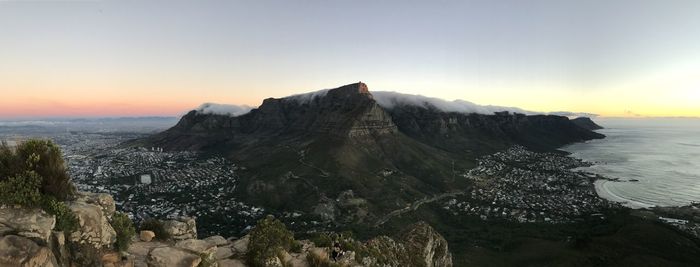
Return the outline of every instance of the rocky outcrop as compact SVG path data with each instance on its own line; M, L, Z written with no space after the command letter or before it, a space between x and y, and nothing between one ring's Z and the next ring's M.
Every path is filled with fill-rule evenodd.
M333 262L330 257L331 248L318 246L309 240L298 240L299 247L294 251L280 251L274 256L266 260L268 266L293 266L297 267L320 266L326 266L334 263L340 266L374 266L397 267L409 266L426 267L452 267L452 258L446 240L427 223L419 222L409 227L396 238L381 236L362 242L348 238L341 240L345 244L353 244L342 248L343 255ZM249 251L250 235L241 238L232 240L219 236L214 236L203 239L186 239L171 243L164 243L156 241L148 242L136 242L131 245L128 252L136 267L185 266L218 266L223 267L234 266L238 267L247 266L246 259ZM343 195L347 200L353 199L352 194L347 193Z
M50 240L51 234L56 222L55 216L47 214L47 213L40 209L29 209L21 207L9 206L5 205L0 207L0 235L14 233L14 234L35 240L42 244L47 244Z
M0 237L0 266L5 267L57 267L59 266L51 250L46 247L40 246L33 241L25 237L14 235L8 235Z
M165 229L165 231L169 233L172 239L176 240L197 239L196 221L192 218L188 217L181 217L176 219L163 221L163 226Z
M77 192L72 200L64 203L78 219L78 229L67 235L62 231L56 231L56 217L42 210L16 206L0 206L0 238L2 238L0 266L79 266L100 264L102 254L111 251L116 240L116 233L110 224L110 219L115 211L115 203L110 195L81 192ZM130 266L118 257L115 261L105 266Z
M452 266L452 256L449 250L447 241L429 225L424 222L420 222L411 226L402 234L401 238L408 254L412 258L411 262L417 267L433 267Z
M109 218L114 214L114 203L110 196L105 197L105 194L83 194L83 196L69 203L68 206L78 218L79 224L79 229L71 234L68 240L81 244L87 244L98 249L104 247L111 246L116 240L116 233L109 222ZM103 204L99 202L107 199L111 200Z

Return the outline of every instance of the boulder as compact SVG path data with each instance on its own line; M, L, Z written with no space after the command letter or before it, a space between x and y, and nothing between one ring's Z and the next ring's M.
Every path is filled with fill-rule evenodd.
M111 263L112 264L119 262L121 260L121 256L116 252L110 252L112 253L107 253L103 255L102 254L101 260L103 264Z
M103 247L110 246L116 241L116 233L110 224L102 206L85 202L80 200L70 202L68 206L73 212L79 220L79 229L71 234L69 238L70 241L84 244L88 244L98 249Z
M64 232L60 231L52 231L51 237L48 246L51 250L55 256L57 261L60 266L67 266L70 261L70 255L67 249L66 245L66 241Z
M112 196L108 194L102 193L81 192L77 192L75 197L75 202L81 202L95 205L99 206L102 210L104 215L111 219L111 216L115 213L116 209L114 200Z
M452 266L452 256L449 251L447 241L436 231L428 224L424 222L419 222L409 227L402 235L402 240L405 245L406 249L412 260L411 262L414 266L437 267L447 267Z
M0 266L15 267L28 267L30 266L55 267L59 266L53 254L50 249L38 245L30 239L21 236L13 235L9 235L0 237Z
M196 223L194 219L189 217L182 217L177 219L163 221L163 225L165 229L165 231L169 233L174 240L197 239Z
M232 248L235 253L240 255L245 254L247 254L250 237L251 236L247 235L242 238L234 241L232 243Z
M185 249L195 253L200 256L203 262L207 263L206 266L214 267L218 266L216 263L216 255L217 247L209 242L204 240L192 239L187 240L183 240L176 243L175 247Z
M133 259L135 267L147 267L147 260L149 252L155 248L160 247L167 247L169 244L154 240L150 242L142 242L138 241L131 244L128 249L129 258Z
M44 244L47 244L50 240L51 232L55 225L56 221L55 216L49 214L40 209L30 209L21 207L4 205L0 207L0 231L4 234L12 233L39 241Z
M145 230L141 230L139 236L140 240L144 242L149 242L155 237L155 233L153 231Z
M215 246L224 246L229 244L230 242L223 237L221 236L213 236L203 239L206 241Z
M185 249L172 247L157 247L150 251L147 257L147 263L149 267L195 267L199 265L202 260L200 256L192 252Z
M234 255L234 253L231 247L218 247L214 255L215 257L215 259L219 260L226 259Z
M190 239L186 240L178 241L175 245L175 247L181 248L193 251L197 253L206 253L213 252L215 251L217 247L208 242L204 240L194 239Z

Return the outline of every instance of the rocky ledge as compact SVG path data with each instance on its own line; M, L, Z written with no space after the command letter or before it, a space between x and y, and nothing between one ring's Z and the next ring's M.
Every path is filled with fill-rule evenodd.
M217 235L198 240L195 219L186 217L161 221L162 228L160 233L168 237L159 237L152 231L143 230L132 239L127 252L116 252L117 234L110 224L115 213L114 201L110 195L79 192L74 199L65 203L78 218L79 228L69 234L54 230L57 224L55 216L38 209L32 209L15 206L0 206L0 267L11 266L46 266L51 267L74 266L141 266L145 267L196 266L248 266L249 252L250 234L239 238L225 238ZM418 266L433 267L452 266L452 259L446 240L426 223L420 222L409 227L396 237L380 236L364 242L355 240L350 237L341 238L334 241L343 243L343 255L331 261L332 245L330 241L293 240L295 248L283 249L266 260L264 266Z
M380 236L364 242L357 241L350 239L344 239L342 243L352 243L357 244L352 248L344 248L343 253L336 261L331 260L331 247L317 244L310 240L300 240L298 250L294 251L283 250L275 256L266 260L266 266L271 267L293 266L298 267L325 266L381 266L394 267L405 266L428 267L447 267L452 266L452 256L449 251L447 241L429 225L423 221L410 226L396 238L385 236ZM219 236L214 236L203 239L194 239L159 241L139 241L132 243L128 251L129 257L136 267L161 267L172 266L191 267L200 266L243 267L248 266L247 259L250 240L250 234L239 238L226 238Z

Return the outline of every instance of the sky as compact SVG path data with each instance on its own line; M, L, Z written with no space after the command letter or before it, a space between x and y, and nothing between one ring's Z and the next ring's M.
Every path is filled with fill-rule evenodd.
M144 116L179 115L206 102L258 106L264 98L278 97L339 86L360 81L367 83L371 91L394 91L453 100L462 99L485 105L513 106L534 111L566 111L595 113L604 116L700 116L700 1L597 0L581 1L554 0L550 1L312 1L308 0L268 1L0 1L0 118L107 116Z

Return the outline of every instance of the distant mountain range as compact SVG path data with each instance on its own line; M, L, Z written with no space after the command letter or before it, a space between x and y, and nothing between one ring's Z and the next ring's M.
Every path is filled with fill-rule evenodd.
M406 101L405 95L384 92L376 99L364 83L355 83L333 89L282 98L268 98L257 108L235 114L214 112L221 107L204 106L188 113L172 128L144 139L135 141L132 145L156 146L169 150L192 150L223 155L248 168L241 176L238 194L244 199L276 210L301 210L340 220L359 222L370 220L380 213L403 206L417 199L465 187L467 182L458 176L473 167L477 156L492 153L517 144L536 151L551 151L568 143L604 138L602 134L594 132L590 119L571 120L565 116L547 115L528 115L517 113L518 109L479 106L466 102L449 102L451 106L439 106L425 97L415 96ZM343 198L352 203L338 212L328 203Z

